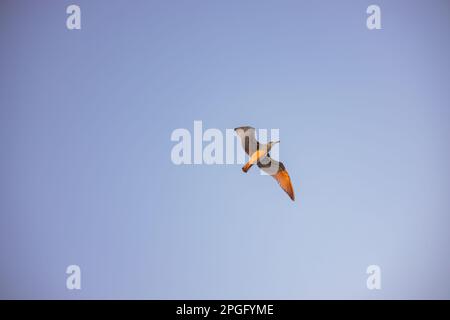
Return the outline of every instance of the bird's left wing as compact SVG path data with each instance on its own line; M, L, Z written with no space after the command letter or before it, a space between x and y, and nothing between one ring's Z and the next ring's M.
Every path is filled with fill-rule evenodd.
M282 162L279 162L271 158L269 154L261 159L257 164L259 168L265 172L270 175L277 181L280 186L289 196L294 202L295 196L290 177L285 167Z
M244 127L239 127L234 129L236 133L239 137L241 139L241 143L243 148L248 155L251 156L259 149L259 143L256 139L255 128L248 126L242 126Z

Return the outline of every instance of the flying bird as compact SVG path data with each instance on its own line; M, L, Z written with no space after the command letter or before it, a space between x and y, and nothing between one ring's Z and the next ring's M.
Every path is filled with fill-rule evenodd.
M289 196L294 202L295 196L290 177L283 163L277 161L271 158L269 153L273 145L279 143L279 141L271 142L264 144L256 141L255 128L248 126L242 126L234 129L237 134L240 138L241 142L243 148L250 158L248 162L244 165L242 169L245 173L256 163L259 168L274 178L280 186Z

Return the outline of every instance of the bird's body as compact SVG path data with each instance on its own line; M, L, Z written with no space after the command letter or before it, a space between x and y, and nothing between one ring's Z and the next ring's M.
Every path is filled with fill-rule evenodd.
M250 169L252 165L256 163L261 159L267 155L271 149L273 144L272 143L264 144L259 143L256 151L251 154L249 161L246 163L242 169L245 173L246 172Z
M281 187L289 196L294 201L295 199L294 190L288 173L283 164L271 158L269 153L273 145L280 142L278 141L274 142L270 142L267 144L262 144L256 140L255 129L252 127L247 126L235 128L235 131L240 138L242 146L246 153L249 155L250 159L244 166L242 169L245 173L256 163L259 168L276 179Z

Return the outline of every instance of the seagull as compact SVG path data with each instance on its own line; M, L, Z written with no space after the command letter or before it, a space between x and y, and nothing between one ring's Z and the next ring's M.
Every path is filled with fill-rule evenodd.
M250 158L248 162L243 166L242 170L246 173L256 163L259 168L274 178L291 199L293 201L295 200L295 196L290 177L283 163L277 161L271 158L269 153L273 145L278 143L281 141L270 142L266 144L261 143L256 140L255 128L248 126L242 126L234 129L237 134L240 138L241 142L243 148Z

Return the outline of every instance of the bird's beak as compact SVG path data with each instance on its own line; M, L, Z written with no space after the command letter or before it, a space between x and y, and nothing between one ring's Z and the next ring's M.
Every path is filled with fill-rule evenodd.
M276 141L276 142L273 143L275 144L280 143L280 141Z

